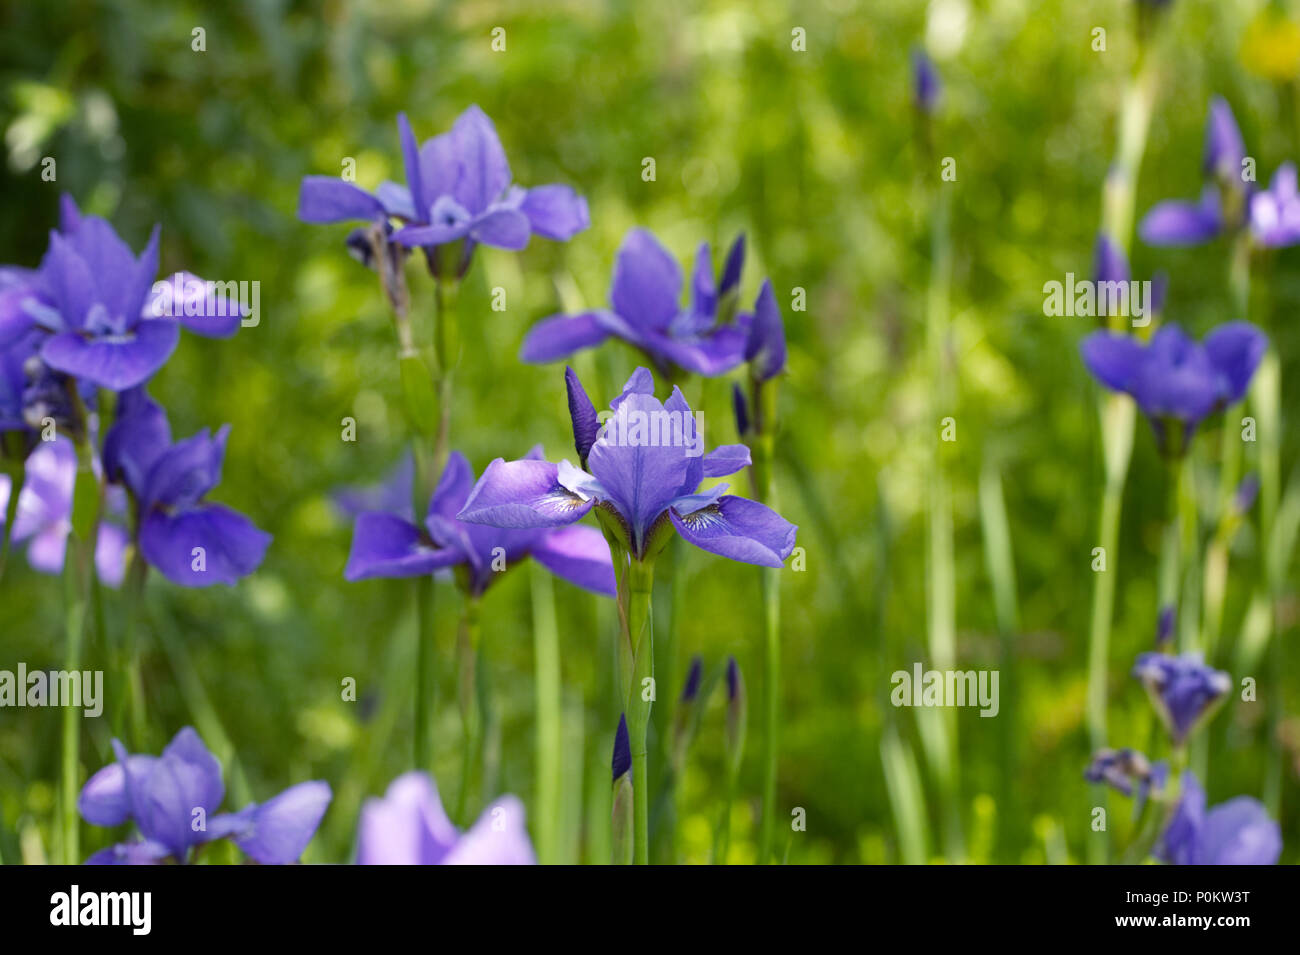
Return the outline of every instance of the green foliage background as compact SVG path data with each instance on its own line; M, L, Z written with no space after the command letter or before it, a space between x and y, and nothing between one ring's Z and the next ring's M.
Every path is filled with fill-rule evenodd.
M906 0L587 2L77 2L48 0L0 8L0 124L5 130L0 262L37 264L62 191L112 221L134 247L161 221L164 270L261 283L261 324L224 343L189 336L151 386L181 436L229 421L233 427L219 499L246 512L275 538L263 567L237 587L188 592L151 577L145 673L153 752L181 726L193 722L228 765L228 809L312 777L331 781L336 799L306 860L347 861L360 802L409 767L414 624L408 583L342 581L351 530L328 497L340 485L377 481L401 454L394 336L375 278L343 253L347 227L307 227L294 216L301 176L338 173L351 156L363 187L401 176L394 114L406 110L421 140L444 129L471 102L494 118L518 183L570 182L589 198L593 227L566 245L536 240L522 254L480 249L459 301L462 351L452 436L477 469L542 441L553 460L570 447L561 367L520 365L517 347L531 322L566 307L604 303L614 251L629 226L651 227L686 264L701 239L720 250L740 230L750 237L744 300L770 275L784 309L792 356L781 394L780 510L799 526L808 569L785 573L783 737L778 820L802 806L808 831L789 836L790 862L899 861L880 740L895 730L920 764L928 858L942 856L940 815L911 712L888 706L889 674L926 658L925 466L937 436L921 319L930 263L924 186L939 176L918 151L907 51L926 37L926 5ZM1042 284L1088 273L1121 92L1135 58L1130 2L971 1L962 43L938 61L945 89L933 136L937 156L954 156L951 365L958 438L952 456L959 665L1002 668L1002 713L994 720L959 710L959 807L969 861L1082 861L1091 834L1084 717L1088 615L1101 463L1094 388L1076 355L1091 320L1043 316ZM1205 108L1215 92L1232 103L1262 178L1299 151L1295 83L1252 73L1241 43L1261 3L1175 2L1162 31L1165 68L1138 191L1138 215L1162 197L1196 195ZM598 857L612 732L612 608L557 582L566 695L566 859ZM677 648L717 668L734 653L751 689L749 750L735 816L734 861L753 859L759 781L761 620L756 572L690 549ZM1112 743L1146 747L1155 719L1129 667L1152 642L1164 472L1142 421L1124 504L1111 667ZM1267 704L1231 701L1213 722L1209 801L1265 792L1268 767L1280 759L1284 862L1298 858L1295 576L1289 578L1282 652L1256 674L1262 702L1283 694L1284 723L1267 716ZM508 573L484 601L485 684L491 688L490 773L475 801L509 790L531 802L533 757L532 635L528 573ZM0 852L6 862L43 858L53 829L58 730L56 710L0 711ZM61 654L62 585L17 561L0 589L0 666L57 667ZM1224 244L1183 251L1134 246L1134 275L1171 274L1169 317L1198 334L1231 317ZM1300 252L1272 256L1251 317L1267 329L1283 358L1284 481L1297 461ZM714 701L683 790L681 858L703 862L722 797L722 710ZM1020 627L998 633L978 490L981 472L1001 476L1010 526ZM447 794L459 783L459 736L451 661L459 596L439 584L438 778ZM1225 621L1230 648L1261 566L1256 528L1238 537ZM574 362L600 406L638 362L632 352L613 346ZM687 390L704 408L711 444L732 440L727 382ZM96 721L82 747L87 774L111 759L107 720ZM414 311L427 323L432 287L413 265ZM1129 803L1111 798L1112 832L1125 838ZM342 678L357 679L360 702L340 701ZM357 418L357 443L340 440L343 417ZM57 159L57 183L41 181L43 156ZM807 311L790 311L792 288L806 289ZM86 828L87 852L115 834ZM191 51L193 28L206 29L206 53ZM506 52L490 48L494 26L506 28ZM645 156L656 158L657 182L640 178ZM1107 28L1107 51L1091 49L1095 26ZM792 28L806 30L807 51L791 50ZM489 293L500 286L509 307L492 312ZM109 633L121 614L106 594Z

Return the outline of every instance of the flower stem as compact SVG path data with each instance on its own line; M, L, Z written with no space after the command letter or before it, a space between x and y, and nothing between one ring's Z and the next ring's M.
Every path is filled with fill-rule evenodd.
M562 738L561 669L558 630L555 613L553 582L547 570L538 562L530 561L535 665L536 739L535 825L538 861L545 865L558 860L559 840Z
M462 768L459 792L455 810L455 818L462 826L468 822L466 814L472 777L474 773L477 754L481 743L482 715L476 683L480 627L479 622L479 606L477 597L469 596L466 600L458 631L457 650L458 676L458 701L462 725L463 741Z
M124 601L125 620L123 645L124 659L123 687L115 715L115 730L129 741L128 750L137 751L144 745L145 721L145 708L140 663L139 627L143 602L143 592L149 566L137 546L132 551L128 567Z
M649 809L651 790L648 769L648 730L655 691L654 684L652 599L654 564L633 558L630 562L620 587L620 600L625 608L624 652L622 658L623 692L633 766L632 773L634 828L634 863L649 864Z
M433 576L425 575L415 579L417 665L415 693L414 764L418 770L433 772L431 728L436 689L436 677L434 647L436 628L434 623L435 589Z
M24 463L20 461L13 467L6 459L3 473L9 477L9 496L6 503L3 527L0 531L0 579L3 579L11 547L13 529L17 514L20 495L24 485L26 472Z

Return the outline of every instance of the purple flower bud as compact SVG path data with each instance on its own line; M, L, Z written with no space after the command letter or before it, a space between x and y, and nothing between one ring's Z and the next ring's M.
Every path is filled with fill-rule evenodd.
M924 50L919 47L914 47L912 53L913 97L915 106L924 113L932 113L937 105L941 90L941 83L936 69Z
M1165 646L1172 638L1176 620L1176 608L1172 605L1167 605L1160 610L1158 617L1156 641L1157 648Z
M1237 188L1241 186L1241 164L1245 154L1244 141L1230 106L1222 97L1215 96L1211 101L1209 114L1207 120L1203 166L1204 174L1209 177L1235 183Z
M689 703L695 700L700 689L702 674L702 661L701 656L697 654L692 659L682 693L680 698L682 703Z
M742 679L736 659L732 655L728 660L726 672L726 676L728 700L730 702L734 701L742 690Z
M767 381L783 372L786 366L786 345L781 314L774 295L770 280L764 280L754 307L754 313L745 350L745 359L751 363L751 374L759 381Z
M600 427L598 417L594 405L585 391L578 377L571 367L566 366L565 379L569 406L576 450L581 462L585 462L589 452L596 440Z
M746 396L740 384L734 382L732 395L735 420L738 435L743 438L749 430L750 422Z
M1084 776L1087 781L1094 783L1104 783L1127 796L1132 796L1135 785L1141 785L1150 779L1152 768L1145 756L1136 750L1124 748L1119 750L1103 749L1098 751L1085 771Z
M1232 683L1230 674L1215 670L1204 663L1199 654L1187 653L1177 657L1157 652L1139 654L1133 673L1144 685L1158 713L1164 721L1176 744L1181 745L1231 689Z
M630 772L632 764L632 759L630 751L630 740L625 716L621 713L614 744L612 762L612 775L613 781L617 782L621 777Z
M719 283L718 294L720 298L737 289L739 285L745 257L746 242L744 233L739 233L728 251Z
M739 770L743 755L746 731L747 699L743 680L735 657L729 657L726 670L726 680L728 701L726 711L726 728L725 735L728 767L733 779Z
M1256 474L1250 473L1239 484L1234 496L1234 510L1240 515L1244 515L1250 511L1256 499L1260 486L1260 481Z
M1110 238L1103 234L1098 236L1094 253L1093 277L1095 282L1128 282L1130 278L1129 264L1123 252Z

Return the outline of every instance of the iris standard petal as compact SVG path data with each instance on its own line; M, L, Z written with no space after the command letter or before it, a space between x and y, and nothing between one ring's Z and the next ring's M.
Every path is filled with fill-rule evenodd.
M569 356L578 351L601 344L610 334L607 324L601 320L601 312L587 312L570 316L566 315L550 316L534 324L525 337L520 352L520 360L531 363L544 363Z
M171 445L171 433L166 413L141 387L123 393L119 399L117 419L107 433L103 444L102 457L106 478L115 483L124 483L138 497L143 497L147 477L154 464Z
M560 184L551 184L528 189L518 208L527 217L532 233L557 241L566 241L589 227L590 223L587 200L569 186Z
M584 589L608 596L616 595L616 583L608 543L601 532L591 527L577 525L556 529L544 535L532 548L532 556L555 575Z
M665 331L677 314L682 282L681 270L673 257L647 229L633 228L625 237L616 257L610 295L613 309L634 327Z
M301 182L298 209L298 218L306 223L325 224L353 220L373 219L386 214L383 203L377 198L354 184L333 176L307 176Z
M180 337L179 327L174 321L159 319L139 322L132 331L116 336L88 339L75 332L67 332L53 336L46 341L41 352L41 359L52 368L111 390L122 391L143 383L162 367L175 349Z
M156 509L149 512L141 524L139 539L144 557L170 580L184 586L202 587L218 583L232 585L255 570L260 565L272 536L258 528L245 516L224 506L206 503L196 507L171 513Z
M459 167L459 177L452 192L460 203L472 213L482 212L506 190L511 180L510 168L493 123L480 107L471 104L456 120L451 130L452 144Z
M463 454L458 451L451 451L448 457L447 464L431 497L427 513L449 519L453 519L464 505L475 482L472 468Z
M614 416L608 418L588 456L588 469L604 488L610 501L633 529L633 547L640 548L651 525L686 482L690 462L685 447L665 442L664 433L674 434L668 410L652 395L633 393L624 395ZM678 411L677 434L683 434L686 426Z
M454 551L434 548L415 525L394 514L373 512L361 514L356 520L351 549L344 574L346 580L355 581L379 577L390 578L421 576L458 563L459 555Z
M491 463L479 479L456 519L506 528L530 528L557 527L574 523L592 508L594 501L584 499L561 485L558 479L558 465L543 461L526 459L507 462L500 458Z
M407 184L414 203L417 208L424 209L432 202L432 198L423 187L422 180L418 145L406 114L398 113L397 120L400 144Z
M247 813L248 827L234 835L234 841L246 855L263 865L287 865L297 861L315 834L332 797L330 786L324 781L311 781L293 786Z
M723 496L715 504L684 517L670 510L672 521L684 538L701 549L735 560L764 566L781 567L793 549L798 528L761 503L734 496Z
M80 792L77 804L78 812L85 821L93 825L110 827L122 824L131 816L132 806L126 783L127 767L137 776L146 776L151 769L155 757L140 755L128 756L126 767L120 762L110 763L92 775Z
M214 437L206 428L194 435L172 445L156 458L147 475L141 499L146 506L186 507L195 503L220 483L223 460L230 429L230 425L223 425Z
M1226 404L1233 404L1244 398L1254 374L1268 347L1268 337L1257 327L1247 321L1235 321L1218 326L1209 333L1204 340L1204 347L1211 363L1219 374L1222 393L1222 401Z

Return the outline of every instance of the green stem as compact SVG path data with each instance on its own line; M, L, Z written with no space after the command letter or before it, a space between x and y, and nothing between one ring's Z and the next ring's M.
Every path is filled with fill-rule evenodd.
M9 475L9 496L6 504L3 528L0 532L0 579L3 579L11 547L12 534L17 514L19 500L25 481L26 470L21 460L16 467L11 467L10 462L6 461L3 473Z
M630 665L622 668L625 675L623 691L633 766L634 860L635 864L649 864L649 810L652 790L648 770L648 731L654 696L654 681L652 601L654 564L633 558L629 562L624 586L620 595L624 602L626 629L624 636L626 654L630 659Z
M558 861L562 746L561 672L558 630L556 621L553 584L549 572L538 562L530 561L535 665L536 737L535 829L538 860L544 865Z
M467 596L458 632L457 649L458 675L458 700L463 736L462 768L459 792L455 809L455 819L462 825L468 824L467 809L471 784L480 745L483 719L477 689L477 662L480 629L478 597Z
M145 728L145 708L141 674L139 629L148 565L137 545L132 551L127 570L124 598L124 633L122 645L124 655L122 685L114 715L114 729L117 734L128 741L128 751L138 751L143 747Z
M762 776L762 802L758 862L766 865L772 860L779 764L780 671L781 663L780 632L780 568L759 568L763 599L764 647L762 675L764 688ZM773 476L774 468L776 405L775 382L754 382L750 406L755 410L756 422L751 451L753 463L751 472L756 498L776 510L777 505Z
M79 826L76 806L79 787L79 752L81 711L74 706L64 706L62 710L61 789L60 805L62 818L62 853L64 865L79 864ZM90 571L83 542L70 536L65 571L66 599L64 671L71 673L79 670L86 611L86 580Z
M417 769L432 773L432 716L436 691L435 646L435 588L433 576L425 575L415 579L417 662L415 689L414 764Z

